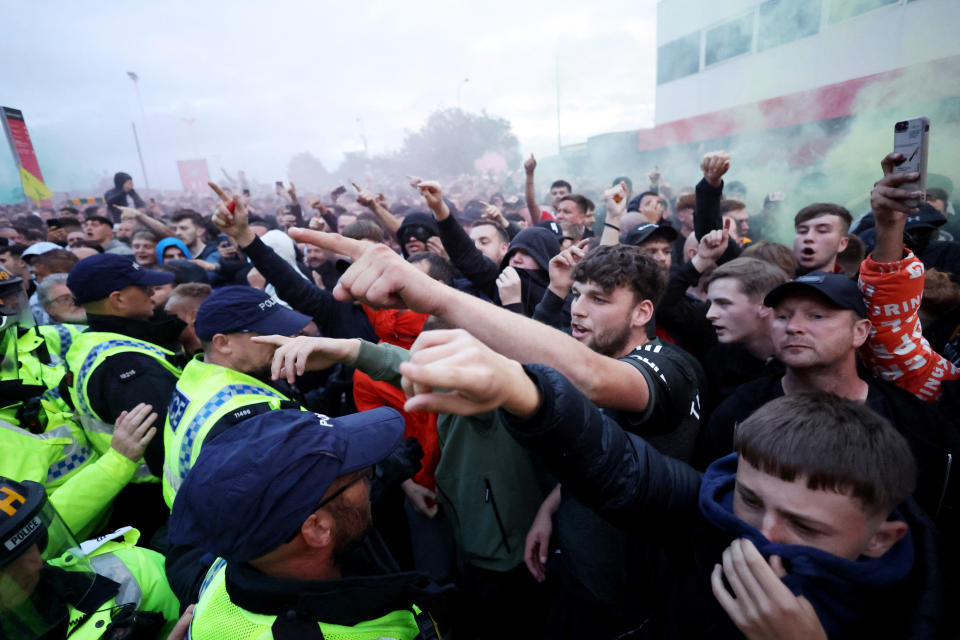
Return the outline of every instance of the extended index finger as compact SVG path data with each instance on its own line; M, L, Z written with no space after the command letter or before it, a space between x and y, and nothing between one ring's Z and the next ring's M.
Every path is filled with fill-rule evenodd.
M218 185L212 182L208 182L208 184L212 189L220 198L223 202L228 203L230 202L230 199L223 191Z
M354 260L358 259L372 243L345 237L339 234L293 227L288 230L287 234L297 242L302 242L346 256Z

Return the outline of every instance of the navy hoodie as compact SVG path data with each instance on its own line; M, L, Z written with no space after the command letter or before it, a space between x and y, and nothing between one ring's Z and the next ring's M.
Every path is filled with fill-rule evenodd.
M914 566L914 543L911 531L880 558L862 557L853 562L812 547L771 543L757 530L736 517L733 512L733 497L738 456L734 453L715 461L704 474L699 497L700 512L714 526L734 536L749 539L764 557L780 555L789 571L782 581L796 595L802 595L810 601L829 637L852 636L863 617L873 615L876 606L893 586L906 579ZM896 510L891 519L903 520Z

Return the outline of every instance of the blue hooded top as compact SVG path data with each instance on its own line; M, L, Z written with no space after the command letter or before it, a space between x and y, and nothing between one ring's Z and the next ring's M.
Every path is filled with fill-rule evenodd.
M163 253L166 248L173 246L180 248L187 260L192 259L191 253L185 244L177 238L171 236L158 241L156 247L156 252L158 263L164 264Z
M914 542L910 531L880 558L862 557L853 562L813 547L797 545L771 543L757 530L735 516L733 512L733 498L738 457L735 453L716 460L705 472L699 494L699 510L711 524L732 535L749 539L765 558L775 554L782 558L788 574L781 580L796 596L802 595L810 601L829 637L850 635L863 617L872 613L874 602L883 592L906 578L914 566ZM895 510L889 519L904 520Z

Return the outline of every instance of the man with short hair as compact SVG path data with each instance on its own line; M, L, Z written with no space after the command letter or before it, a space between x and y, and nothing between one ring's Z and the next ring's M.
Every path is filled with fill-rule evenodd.
M104 253L80 260L70 272L66 282L77 302L86 312L90 329L76 338L66 355L67 366L73 374L69 389L72 404L94 448L103 453L109 446L114 423L121 413L142 402L152 405L163 419L180 370L176 365L173 350L184 325L177 319L156 321L150 296L154 287L173 281L173 273L145 270L130 257ZM141 481L149 479L153 469L154 482L158 479L163 457L162 441L158 438L145 457L148 467L137 472Z
M28 264L35 283L33 292L29 301L34 318L38 325L49 324L51 320L39 298L37 287L49 276L53 274L67 274L78 261L77 256L65 249L61 249L52 243L43 242L33 245L23 252L22 257Z
M201 304L212 294L213 290L211 286L205 283L195 282L184 282L173 288L164 306L165 311L176 316L187 325L180 337L185 353L191 356L195 355L202 347L201 343L195 332L195 324L197 312Z
M718 267L705 277L705 285L709 307L705 316L713 326L718 341L723 344L740 344L755 358L763 362L774 355L774 347L770 331L770 320L774 311L764 303L764 299L771 290L789 280L789 276L773 264L752 258L737 258Z
M29 248L25 245L15 244L14 245L0 246L0 268L3 268L15 277L20 277L23 281L25 290L32 290L32 275L28 264L22 257L23 252Z
M805 207L796 214L794 222L796 233L793 247L798 263L797 274L802 274L814 271L823 271L829 273L840 273L841 269L837 263L837 257L848 245L848 233L853 219L846 208L832 203L815 203Z
M798 637L803 638L882 636L902 637L935 636L946 630L950 617L939 603L947 583L941 571L937 538L929 521L908 498L916 482L916 466L906 440L876 414L854 402L823 394L781 398L770 403L739 425L735 452L715 462L704 475L662 454L640 438L626 432L584 398L557 372L543 365L523 366L481 346L465 351L471 358L440 357L457 332L444 332L416 345L403 371L415 393L409 405L423 410L471 413L497 405L513 437L539 455L560 480L600 514L621 526L642 549L651 544L659 553L625 554L621 561L631 583L638 585L646 598L634 601L641 621L633 630L644 636L670 638ZM433 386L446 383L447 394L431 393Z
M750 232L749 221L749 215L743 202L727 198L720 203L720 211L722 219L730 219L732 222L730 229L730 237L734 239L741 247L750 242L752 240L746 235Z
M567 222L575 225L580 229L582 233L581 237L592 237L594 232L586 226L589 206L589 200L583 196L578 194L569 194L561 197L558 202L556 208L555 216L558 222Z
M309 241L356 259L337 287L341 300L350 297L378 306L403 304L407 308L429 312L452 325L464 328L501 353L528 362L543 362L559 368L626 428L650 438L665 454L688 460L693 454L699 428L699 394L703 373L696 361L681 350L647 336L647 327L666 280L659 266L635 247L623 245L601 246L575 264L556 264L551 285L573 290L571 338L566 334L435 282L403 262L388 250L310 231L292 231L299 241ZM599 520L587 510L568 499L557 488L545 502L537 519L549 521L559 507L565 568L602 595L578 604L568 592L565 604L571 610L598 608L614 616L613 602L626 596L617 570L622 534ZM550 534L539 527L528 536L528 566L542 566L547 556ZM583 544L587 536L596 544L587 552ZM561 308L566 293L554 294ZM619 608L628 619L633 613Z
M103 248L104 252L121 255L131 255L132 251L129 246L114 237L113 223L110 219L103 216L90 216L85 219L82 225L84 234L87 239L98 244ZM68 234L68 243L71 236Z
M475 246L483 255L495 265L499 265L508 249L510 241L509 235L504 227L494 222L486 220L479 220L472 225L469 235Z
M623 242L629 245L637 246L657 264L668 277L673 260L672 255L673 247L678 235L677 231L671 226L651 223L643 223L630 230L625 234Z
M35 294L48 319L46 323L38 323L36 331L44 339L49 354L63 361L73 341L86 327L86 312L76 304L74 297L67 285L68 273L53 273L45 278L39 283Z
M777 397L807 392L828 392L868 406L886 418L907 438L919 463L920 474L916 499L935 518L945 500L952 503L954 490L948 483L949 435L942 432L939 422L925 404L907 392L887 382L859 372L856 351L866 343L871 332L871 323L856 283L842 274L813 272L773 288L764 299L763 304L773 309L771 332L774 354L786 369L764 375L741 386L715 410L701 440L701 460L710 460L728 454L732 449L735 426L762 404Z
M396 410L381 408L337 418L299 411L272 411L246 419L207 443L183 484L170 518L170 539L174 544L198 546L218 559L205 578L188 633L195 640L222 639L225 629L252 637L294 638L349 637L364 638L387 637L405 640L441 637L427 610L441 593L422 573L400 573L372 526L370 486L374 466L389 456L403 440L403 421Z
M158 265L156 252L157 238L155 234L151 231L146 229L140 229L132 233L131 242L132 254L137 263L146 268L152 267Z
M270 370L274 349L273 345L256 342L256 336L267 335L291 336L301 331L311 321L309 317L283 306L279 301L252 287L231 285L219 288L203 301L197 310L194 330L202 345L203 355L191 359L184 368L174 391L164 427L163 495L168 507L173 507L175 496L206 441L243 420L263 412L281 408L300 408L298 404L270 384Z
M174 235L186 245L192 258L213 263L219 262L220 257L215 243L205 243L206 226L203 217L197 212L190 209L181 209L173 214L171 218L174 230Z
M142 402L152 406L163 421L180 371L178 359L171 349L177 348L179 336L185 325L173 316L155 315L151 296L154 286L172 282L174 274L143 269L129 256L104 253L80 260L70 273L66 282L77 302L86 312L89 329L75 338L65 357L69 373L61 387L61 396L71 404L93 448L102 454L109 448L115 423L119 416ZM116 512L118 519L135 514L144 535L149 535L164 522L159 482L163 461L163 439L154 438L134 479L136 486L128 487Z

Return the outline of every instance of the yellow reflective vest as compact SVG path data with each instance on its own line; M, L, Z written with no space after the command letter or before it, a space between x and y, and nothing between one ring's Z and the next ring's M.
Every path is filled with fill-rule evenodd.
M198 355L184 367L168 409L163 433L165 457L163 475L163 495L168 507L172 508L174 498L189 470L199 455L203 441L214 425L222 418L231 413L236 413L238 419L242 419L244 407L264 403L271 409L280 408L281 403L290 402L288 398L272 387L249 375L218 365L203 362Z

